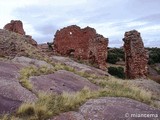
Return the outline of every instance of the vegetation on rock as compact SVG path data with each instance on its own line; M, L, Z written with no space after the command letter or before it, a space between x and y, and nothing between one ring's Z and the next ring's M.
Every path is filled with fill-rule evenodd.
M30 66L26 67L20 70L20 75L19 80L22 86L28 89L28 90L32 90L33 87L29 80L29 77L33 76L37 76L47 74L54 73L55 69L51 68L48 68L44 66L42 67L38 67L40 68L33 66Z
M78 109L81 105L89 99L94 98L110 96L113 97L126 97L154 106L158 105L153 102L153 95L148 91L139 88L135 86L129 85L127 79L125 83L123 82L125 77L124 74L124 69L121 67L109 67L108 72L112 75L123 79L119 79L112 76L98 76L94 74L90 74L86 72L81 71L77 71L77 70L69 66L61 64L55 64L49 57L44 55L40 53L38 49L27 43L26 43L24 37L20 36L15 33L12 33L4 40L1 36L0 41L3 41L6 46L7 47L3 49L7 49L8 45L10 48L7 55L14 55L12 56L19 55L24 55L29 57L38 59L46 61L51 64L54 68L48 68L44 66L42 67L29 66L24 68L19 71L20 75L19 80L20 84L32 92L34 86L30 83L29 78L32 76L37 76L51 74L59 70L66 70L88 79L91 82L95 84L101 88L96 91L92 91L86 87L80 91L71 93L65 92L61 94L52 93L35 93L39 99L37 101L30 103L24 103L18 108L16 112L10 115L4 115L2 118L0 115L0 119L5 120L45 120L51 118L52 116L60 114L61 112L65 112ZM119 61L124 61L124 53L122 49L116 49L112 49L108 51L108 55L107 62L114 64ZM160 58L159 59L160 53L160 49L156 48L154 49L149 49L150 53L150 59L149 63L151 64L159 62ZM7 56L2 52L0 55L0 57ZM15 44L15 38L17 39ZM11 41L6 41L9 39ZM16 51L17 53L12 52ZM160 71L158 68L157 71Z
M151 99L152 97L151 93L136 87L130 86L127 84L123 84L120 80L113 77L99 77L95 75L91 75L83 72L78 72L76 73L80 75L87 78L88 80L102 88L97 91L92 91L87 88L85 88L78 92L73 93L69 93L65 92L64 93L59 95L57 94L43 93L39 93L38 95L38 99L36 102L32 103L25 103L20 106L17 111L15 116L11 117L16 117L13 119L27 119L42 120L49 119L49 118L62 112L66 112L68 111L75 110L81 105L89 99L91 98L95 98L107 96L118 97L126 97L130 98L149 104L153 104ZM73 71L74 73L73 69L67 68L69 71ZM59 65L58 68L62 68L63 67ZM3 116L8 119L10 116L6 117L7 116ZM38 73L34 72L38 75L40 74Z

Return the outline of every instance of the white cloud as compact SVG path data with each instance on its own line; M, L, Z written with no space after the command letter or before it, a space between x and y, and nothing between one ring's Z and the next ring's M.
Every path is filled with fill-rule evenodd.
M73 18L69 20L68 23L69 24L77 24L81 21L76 18Z
M137 21L133 21L135 22L130 22L126 24L128 28L129 27L132 27L145 25L148 23L144 21L145 22Z
M37 3L38 0L4 0L0 2L0 12L1 10L0 15L1 16L0 21L1 21L0 24L1 29L6 23L11 21L12 19L16 19L16 17L12 15L12 13L15 9L27 6L28 5L32 5L36 3Z
M160 32L160 25L154 25L150 26L146 26L144 27L139 29L139 31L143 32L152 33L156 32Z
M41 36L41 34L40 34L36 31L35 30L32 25L26 22L23 22L23 26L26 33L26 34L34 36Z
M0 14L1 18L0 19L0 26L2 29L4 25L9 22L13 19L19 19L23 21L24 28L27 34L32 35L40 43L46 40L53 39L54 33L56 30L69 25L76 24L81 27L89 26L95 28L98 33L110 39L111 46L119 46L123 44L122 39L124 35L125 31L130 31L128 30L136 29L142 33L144 39L144 43L153 45L153 38L156 43L159 38L160 40L159 32L160 34L160 24L159 19L160 19L158 11L160 11L159 5L160 1L158 0L145 2L142 6L143 0L114 0L110 1L106 0L49 0L5 0L0 2Z

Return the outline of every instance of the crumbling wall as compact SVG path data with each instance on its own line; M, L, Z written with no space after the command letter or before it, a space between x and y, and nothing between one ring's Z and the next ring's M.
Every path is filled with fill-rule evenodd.
M7 30L18 33L22 35L25 35L25 32L23 28L23 23L19 20L11 20L11 22L5 25L4 28L6 30Z
M108 46L108 39L103 37L104 36L98 35L97 34L96 39L95 37L92 41L92 38L89 42L89 52L90 50L89 54L89 58L88 56L90 63L94 63L93 64L95 63L99 65L99 68L104 69L106 68L107 50L107 47L105 46Z
M148 61L148 54L144 47L143 42L141 36L139 32L135 30L131 30L133 31L126 32L124 38L123 37L124 44L125 54L126 70L126 77L130 79L141 78L146 78L146 77L148 73L148 69L147 65Z
M73 26L69 26L57 31L55 35L54 42L54 48L56 52L62 55L67 56L71 56L77 59L86 60L90 61L89 62L94 64L94 63L98 64L98 67L102 69L104 69L106 68L106 64L107 52L108 39L103 37L102 35L97 34L95 29L88 27L82 29L79 27L75 25L71 25Z
M11 20L11 22L5 25L3 29L17 33L23 35L27 38L26 41L27 42L33 45L33 46L37 46L37 42L31 37L33 36L27 35L26 36L24 29L23 30L23 25L22 21L18 20Z

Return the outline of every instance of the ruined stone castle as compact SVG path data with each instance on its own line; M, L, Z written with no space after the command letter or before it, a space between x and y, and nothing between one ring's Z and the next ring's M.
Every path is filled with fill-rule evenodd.
M107 49L108 43L108 39L103 37L102 35L97 34L95 29L88 27L82 29L79 27L75 25L71 25L73 26L69 26L57 31L55 35L54 42L54 48L56 52L62 55L67 56L71 56L77 59L82 60L87 60L91 63L93 64L96 63L100 69L101 69L105 70L106 68Z
M148 61L148 54L144 47L144 46L141 36L139 32L135 30L130 31L125 33L125 37L123 39L124 43L125 55L126 71L126 77L130 79L141 78L146 78L146 77L148 73L148 69L147 65Z

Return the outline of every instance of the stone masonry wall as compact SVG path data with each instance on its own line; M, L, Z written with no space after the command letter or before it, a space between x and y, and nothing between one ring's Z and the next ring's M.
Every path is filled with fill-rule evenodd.
M4 28L6 30L7 30L18 33L22 35L25 35L25 32L23 28L23 23L19 20L11 20L11 22L5 25Z
M72 56L77 59L82 60L88 60L89 62L94 64L94 63L98 64L98 67L104 70L105 70L106 66L107 51L108 39L103 37L102 35L97 34L95 29L88 27L82 29L79 27L75 25L71 25L73 26L69 26L57 31L55 35L54 42L54 48L56 52L62 55L67 56Z
M147 65L148 61L148 56L147 52L144 47L142 39L139 32L135 30L133 30L125 33L125 37L123 38L124 44L125 53L126 69L126 77L130 79L141 78L146 78L146 77L148 73L148 69Z
M33 45L33 46L37 46L37 42L31 37L33 36L27 35L26 36L24 29L23 30L23 25L22 21L18 20L11 20L11 22L5 25L3 29L17 33L23 35L27 38L26 41L27 42Z

